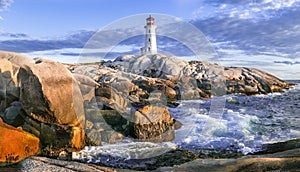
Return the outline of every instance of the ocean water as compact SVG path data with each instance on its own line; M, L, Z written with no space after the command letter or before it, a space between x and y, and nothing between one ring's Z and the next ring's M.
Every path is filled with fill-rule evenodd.
M248 96L236 95L228 95L217 98L224 99L224 106L220 106L223 113L218 116L210 116L210 110L213 99L181 101L178 107L169 109L174 118L183 123L182 127L175 131L175 139L170 142L161 143L137 142L129 138L115 144L106 144L96 147L87 147L74 157L84 161L98 163L100 162L117 163L130 159L144 159L160 155L170 150L178 148L192 151L196 151L205 149L216 150L222 150L234 152L239 152L245 155L254 152L260 151L263 144L273 143L285 141L296 138L300 138L300 82L294 87L281 93L274 93L266 95ZM115 157L113 162L111 157Z
M236 151L246 154L260 150L263 144L280 142L296 138L300 138L300 85L297 85L292 88L282 93L274 93L266 95L249 96L235 95L228 95L221 97L226 100L222 115L217 117L209 115L211 104L211 99L187 101L181 101L178 107L169 109L176 119L183 123L183 127L176 131L176 138L173 142L181 148L192 150L201 149L212 149Z

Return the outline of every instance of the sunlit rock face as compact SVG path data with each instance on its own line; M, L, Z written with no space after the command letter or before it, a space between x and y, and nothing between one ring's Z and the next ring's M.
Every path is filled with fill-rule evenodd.
M205 97L205 98L217 95L221 95L235 93L239 93L247 95L264 94L274 92L279 92L283 89L288 88L290 84L268 73L253 68L237 67L226 67L201 61L192 61L188 62L168 55L157 54L155 55L132 56L127 55L118 57L115 61L106 63L103 65L117 70L154 78L159 78L167 80L177 84L176 89L177 98L183 100L197 99Z
M78 149L84 146L85 140L84 136L83 123L85 117L84 114L83 99L78 84L70 72L62 64L48 60L40 59L36 59L34 64L32 64L21 67L18 75L18 79L20 82L20 101L27 115L31 120L27 120L29 131L32 126L38 131L37 135L42 139L41 143L45 146L52 144L55 148L60 148L68 145L68 147ZM34 125L35 122L41 125Z
M17 129L3 122L1 118L0 119L0 134L1 132L0 139L0 166L7 165L18 162L25 158L29 156L35 155L39 153L39 138L38 138L33 135L29 133L24 131L20 128Z
M18 88L19 83L17 77L18 74L21 66L23 65L27 65L33 63L34 63L34 61L25 56L20 55L20 54L10 52L0 51L0 111L5 111L6 108L10 106L10 104L14 102L14 101L18 101L19 97L19 86Z
M152 140L163 141L169 141L173 139L174 139L174 120L170 114L167 108L162 106L156 105L152 105L148 106L145 106L137 110L134 115L135 115L134 128L134 134L138 139L149 140L154 139ZM166 133L169 132L168 134Z
M85 135L83 127L84 116L83 101L82 95L80 91L79 86L70 71L63 65L59 63L43 59L37 59L33 60L29 58L16 53L4 52L0 52L0 59L1 63L0 68L1 95L0 97L1 105L0 114L4 122L13 126L22 128L40 138L41 148L43 150L51 145L53 150L58 150L62 148L79 149L85 145Z

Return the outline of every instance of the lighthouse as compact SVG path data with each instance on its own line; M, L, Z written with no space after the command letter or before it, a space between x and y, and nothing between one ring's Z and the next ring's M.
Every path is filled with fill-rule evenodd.
M141 53L142 55L149 54L157 54L157 50L156 35L156 27L154 21L155 19L150 15L146 20L146 26L144 26L145 30L145 45L142 49L141 47Z

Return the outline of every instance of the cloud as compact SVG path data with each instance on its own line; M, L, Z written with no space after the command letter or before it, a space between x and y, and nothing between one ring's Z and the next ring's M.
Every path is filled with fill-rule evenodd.
M0 0L0 12L8 9L10 6L14 1L12 0ZM3 20L3 18L4 17L0 16L0 20Z
M193 13L196 19L201 19L219 16L220 17L227 17L243 19L263 20L282 15L286 9L290 9L297 10L300 6L300 0L242 0L244 1L236 0L229 0L209 1L207 0L202 3L201 7Z
M23 53L38 51L53 50L67 48L83 48L85 44L95 32L96 31L90 31L82 30L77 32L76 32L59 39L46 39L48 40L31 39L27 34L21 33L0 33L0 44L1 50L18 52Z
M112 60L119 56L129 54L134 54L140 51L135 51L140 48L139 47L124 45L119 45L114 48L108 53L107 53L105 48L101 49L91 49L73 48L65 48L59 49L47 50L28 52L21 53L32 58L39 57L47 58L52 60L57 61L64 63L74 63L95 62L99 62L102 60Z
M236 49L240 49L244 51L248 54L270 54L284 56L287 58L300 58L300 54L298 53L300 48L300 18L296 16L300 16L300 11L288 10L283 14L279 17L271 18L267 20L261 20L255 21L229 17L225 18L220 18L217 16L213 18L205 19L200 19L193 21L193 24L197 26L212 42L216 43L221 42L226 42L217 46L219 48L227 48L232 49L233 46Z
M288 61L274 61L274 63L284 64L289 65L296 65L300 64L300 61L294 61L296 62Z
M218 0L220 1L215 1L214 4L216 2L222 4L228 4L239 5L243 5L253 2L250 0L241 0L243 1L239 0ZM213 1L207 1L208 3L212 3Z
M14 1L12 0L0 0L0 8L1 10L5 10L9 8L10 6Z
M300 15L300 11L291 10L286 12L278 18L272 18L268 20L255 21L229 17L225 18L220 18L217 16L206 19L198 19L191 22L215 45L217 50L224 49L232 49L244 51L244 54L253 55L262 54L267 55L282 56L291 59L295 59L300 58L299 50L300 48L300 18L296 17ZM2 50L12 51L25 53L37 51L55 50L59 49L74 48L83 48L88 40L93 36L97 42L93 42L92 45L96 45L95 48L111 46L111 42L117 37L124 35L130 35L131 32L135 32L134 30L129 28L124 30L120 29L116 32L115 30L107 30L102 34L94 35L96 31L82 30L69 34L58 39L56 38L44 40L34 39L30 38L30 36L23 33L0 33L0 46ZM158 36L158 45L161 51L168 52L178 56L187 56L192 55L188 48L176 41L163 36ZM126 45L138 47L143 47L143 35L139 35L123 41L119 45ZM166 32L171 30L168 27L164 29L165 26L160 28L159 32ZM135 52L139 52L138 48L136 48ZM222 55L221 51L218 55ZM129 49L128 52L133 51Z
M300 57L300 18L297 16L300 16L300 0L248 0L247 3L239 1L215 1L205 2L200 11L192 22L197 28L199 28L214 45L222 63L226 65L255 67L272 73L283 78L300 78L300 71L299 67ZM296 76L292 72L299 72ZM282 73L281 69L285 70ZM210 10L205 11L206 8Z
M22 39L29 38L30 36L24 33L18 33L2 32L0 30L0 40L15 39Z

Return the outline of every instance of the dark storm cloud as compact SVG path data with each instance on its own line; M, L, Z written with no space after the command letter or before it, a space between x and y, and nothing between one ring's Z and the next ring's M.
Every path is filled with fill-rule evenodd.
M95 32L93 31L85 31L83 30L76 33L69 35L64 38L46 40L30 39L31 38L26 39L27 35L22 33L18 34L8 34L2 33L2 35L8 36L11 38L9 39L0 41L0 44L1 50L18 52L23 53L31 52L36 51L40 51L51 50L67 48L83 48L85 44ZM24 39L13 39L16 38L21 38L19 37L24 37Z

